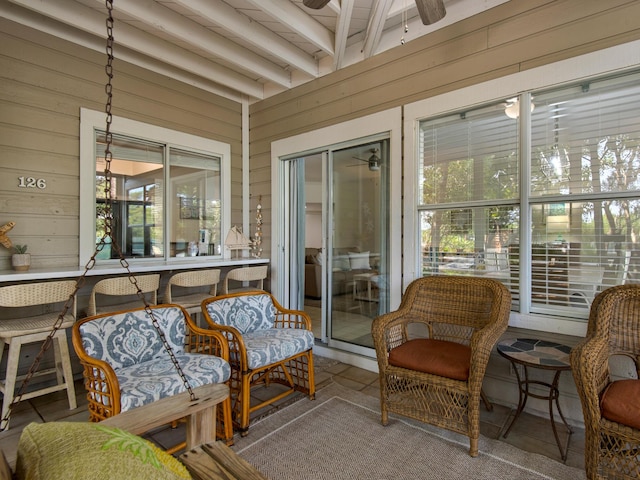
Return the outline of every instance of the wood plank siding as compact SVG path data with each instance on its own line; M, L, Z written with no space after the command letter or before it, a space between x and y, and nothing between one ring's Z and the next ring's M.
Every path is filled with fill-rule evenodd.
M10 22L0 18L0 172L0 224L16 221L10 237L15 244L28 243L33 267L43 268L78 265L79 231L79 153L80 107L104 111L106 76L104 72L105 55ZM242 167L241 104L118 60L116 44L115 52L112 114L119 116L231 144L233 217L238 223L242 217ZM18 188L18 179L21 175L46 179L46 190ZM10 269L10 251L0 247L0 269Z
M346 121L543 65L640 39L640 2L625 0L512 0L494 8L316 80L254 104L250 108L250 189L253 195L262 195L263 215L263 245L266 257L270 256L271 230L269 225L271 213L270 183L271 167L271 143L276 140Z
M270 257L271 233L271 145L273 141L427 98L550 63L640 39L640 2L631 0L513 0L338 71L249 106L250 201L251 232L255 227L255 206L262 195L263 217L263 257ZM0 219L0 224L11 220L18 221L10 236L15 243L28 243L33 265L43 268L78 265L79 165L79 108L104 110L105 55L0 18ZM242 109L241 104L116 59L113 114L229 143L232 155L232 223L242 224ZM47 179L47 189L39 191L17 187L20 175ZM0 247L0 269L10 269L10 251Z

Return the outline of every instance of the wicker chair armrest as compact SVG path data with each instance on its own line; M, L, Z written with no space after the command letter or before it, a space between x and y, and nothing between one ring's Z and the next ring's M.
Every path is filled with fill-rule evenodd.
M216 332L222 336L228 347L228 359L238 359L241 363L241 368L245 369L247 365L247 350L242 335L235 327L222 325L216 323L212 321L205 309L204 311L204 317L207 322L207 330L210 331Z
M90 419L97 421L120 413L121 408L120 399L121 396L119 382L113 368L105 362L85 355L84 356L78 355L83 368L84 383L87 391L87 399L89 403ZM108 405L105 399L108 399Z
M600 417L600 395L610 380L608 363L609 349L606 338L587 338L573 348L570 355L570 361L574 378L582 404L585 422L598 422Z
M394 344L389 343L389 336L390 332L406 332L406 327L411 323L421 323L428 324L428 320L419 318L411 314L409 309L401 309L395 311L389 312L381 315L375 318L372 323L372 334L374 338L378 337L383 343L388 344L389 349L397 346L407 340L405 337L402 341L391 342ZM396 338L393 334L391 338Z
M190 317L187 317L187 346L190 353L198 353L214 355L219 357L229 362L229 344L224 334L219 330L200 328L192 321Z
M486 325L482 328L474 331L471 338L470 347L474 355L482 354L486 356L487 361L495 345L506 330L508 325L508 313L507 316L507 320L503 322L501 321L494 321Z
M388 358L390 350L404 343L408 340L407 329L407 324L416 322L423 323L428 323L411 315L408 309L405 308L380 315L373 320L371 330L375 349L380 371L383 371L388 365Z
M306 312L302 311L285 309L277 312L274 321L274 328L291 328L311 330L312 328L311 318Z
M493 312L490 320L481 328L474 331L471 338L470 347L472 351L472 357L476 363L475 370L473 364L470 373L470 380L472 380L474 375L479 374L480 382L483 377L489 358L494 347L506 330L508 325L511 301L510 294L505 290L503 293L507 298L501 298L498 304L498 308ZM476 370L481 366L482 370Z
M504 328L484 328L473 333L470 344L471 352L471 362L469 374L469 384L477 383L481 384L483 380L490 357L494 347L497 342L506 329L506 324Z

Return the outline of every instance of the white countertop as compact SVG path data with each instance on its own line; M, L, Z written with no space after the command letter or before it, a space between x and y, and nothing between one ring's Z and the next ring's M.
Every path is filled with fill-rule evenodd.
M252 258L246 257L227 259L202 257L186 261L182 258L166 261L135 261L128 259L130 270L135 273L148 272L156 272L176 270L186 270L204 268L212 268L247 265L267 264L271 260L267 258ZM0 282L13 282L37 280L46 280L64 278L74 278L80 276L84 271L84 267L72 267L46 268L43 269L33 268L27 271L0 270ZM86 273L89 276L114 275L126 273L124 267L117 261L106 265L97 265Z

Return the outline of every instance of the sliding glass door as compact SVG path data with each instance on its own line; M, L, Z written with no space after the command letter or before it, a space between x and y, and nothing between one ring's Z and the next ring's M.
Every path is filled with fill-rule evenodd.
M371 333L371 321L379 314L388 311L389 241L389 141L383 137L374 137L363 140L329 147L325 150L297 156L287 161L285 214L287 235L289 291L299 291L297 298L290 299L290 305L302 305L312 318L316 338L326 344L353 352L361 352L373 348Z
M329 345L338 344L372 348L371 321L381 313L388 311L388 251L388 140L380 139L335 149L329 154L329 201L326 206L328 217L327 241L330 246L327 266L329 298L328 308L330 313Z

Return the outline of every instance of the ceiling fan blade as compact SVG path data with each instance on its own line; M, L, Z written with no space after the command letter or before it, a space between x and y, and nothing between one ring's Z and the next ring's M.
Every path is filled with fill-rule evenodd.
M330 0L303 0L303 4L307 7L313 9L319 9L323 8L326 4L328 4Z
M444 6L443 0L415 0L417 8L423 24L428 25L432 24L442 19L446 14L446 10Z

